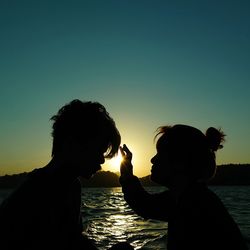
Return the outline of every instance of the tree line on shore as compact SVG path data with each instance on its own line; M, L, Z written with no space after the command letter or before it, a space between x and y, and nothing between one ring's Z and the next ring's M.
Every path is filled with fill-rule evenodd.
M210 180L209 185L250 185L250 164L227 164L225 165L219 165L217 168L217 172L214 178ZM108 171L99 171L89 180L84 179L80 179L83 187L120 187L119 178L119 173L115 173ZM0 188L14 188L18 186L28 177L28 173L23 173L11 175L0 176ZM140 180L143 186L157 186L157 184L153 183L149 175L144 177L140 178Z

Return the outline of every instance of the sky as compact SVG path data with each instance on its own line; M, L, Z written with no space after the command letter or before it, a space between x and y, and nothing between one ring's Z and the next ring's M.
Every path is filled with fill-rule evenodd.
M151 165L150 160L156 151L154 139L156 128L162 125L185 124L197 127L204 132L210 126L221 128L227 136L224 148L217 152L217 164L240 163L250 163L250 14L250 1L238 0L121 0L45 0L41 1L27 0L0 0L0 7L0 140L0 175L24 172L46 165L51 160L51 116L57 113L59 108L74 99L97 101L103 104L115 121L122 137L122 144L126 143L133 153L134 173L140 177L150 174ZM102 169L117 172L120 168L112 161L107 161Z

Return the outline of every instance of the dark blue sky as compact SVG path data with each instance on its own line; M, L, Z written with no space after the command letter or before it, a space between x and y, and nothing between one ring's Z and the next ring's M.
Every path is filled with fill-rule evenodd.
M138 174L143 175L149 172L150 166L149 159L154 153L153 137L155 129L162 124L186 123L197 127L204 131L209 126L222 127L229 138L224 149L218 153L218 163L243 163L250 162L250 117L249 113L250 99L250 76L250 1L195 1L141 0L37 1L1 1L0 3L0 26L1 30L0 49L0 111L1 117L0 160L0 174L25 171L46 164L50 157L51 140L50 136L51 126L49 119L65 103L75 98L99 101L105 105L117 123L123 138L123 142L131 146L135 156Z

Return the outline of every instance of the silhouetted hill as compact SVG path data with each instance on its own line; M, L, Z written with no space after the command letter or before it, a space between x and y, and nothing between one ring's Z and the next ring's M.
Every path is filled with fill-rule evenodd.
M84 188L85 187L118 187L120 186L119 181L119 176L116 174L112 172L108 171L99 171L89 180L88 180L81 178L80 180ZM0 188L15 188L21 184L27 177L28 173L20 173L22 174L18 174L10 175L0 176Z
M24 172L26 173L23 173L11 175L0 176L0 188L11 188L19 186L25 179L27 177L28 173Z
M250 164L224 164L226 165L221 165L217 166L217 170L216 174L213 179L209 181L209 185L250 185ZM143 186L158 186L157 184L151 181L150 176L151 175L149 175L142 178L140 178L140 180Z
M116 174L112 172L108 171L98 171L91 179L87 180L82 178L80 179L83 187L118 187L120 186L119 181L119 176Z
M215 176L209 183L211 185L250 185L250 164L228 164L226 165L219 165L217 168L217 172Z
M216 176L208 183L211 185L250 185L250 164L229 164L225 165L218 165ZM98 171L90 180L82 179L81 180L83 187L120 187L119 178L119 174L108 171ZM19 174L0 176L0 188L14 188L21 184L27 176L28 173L23 173ZM159 186L152 182L149 175L144 177L140 178L140 180L143 186Z

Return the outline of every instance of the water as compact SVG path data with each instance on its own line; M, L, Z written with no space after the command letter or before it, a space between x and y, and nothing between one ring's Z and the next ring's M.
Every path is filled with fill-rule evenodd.
M84 228L84 232L94 241L100 250L104 250L116 243L120 241L127 241L131 243L135 249L148 249L161 250L166 249L166 245L167 223L153 220L144 220L135 214L128 206L124 200L121 188L83 188L82 197L82 215ZM210 187L222 200L239 226L250 247L250 186L218 186L216 187ZM0 203L12 190L0 190ZM151 187L146 189L152 193L164 190L162 187Z
M133 212L126 203L120 188L83 188L83 204L82 206L83 222L85 230L89 237L95 240L96 245L101 249L105 249L120 241L127 241L133 245L135 249L140 249L143 245L145 249L166 249L165 243L166 241L167 223L154 220L144 220ZM147 191L154 193L165 189L152 187L152 188Z
M167 223L153 220L145 220L133 213L124 200L121 188L85 188L83 191L83 201L84 201L82 209L86 233L94 240L99 248L103 250L115 243L121 241L126 240L137 249L150 249L161 250L166 249L166 245ZM246 238L250 247L250 195L250 186L219 186L215 187L210 187L222 200L239 226L243 234L244 238ZM162 191L165 189L161 187L151 187L146 189L152 193Z

